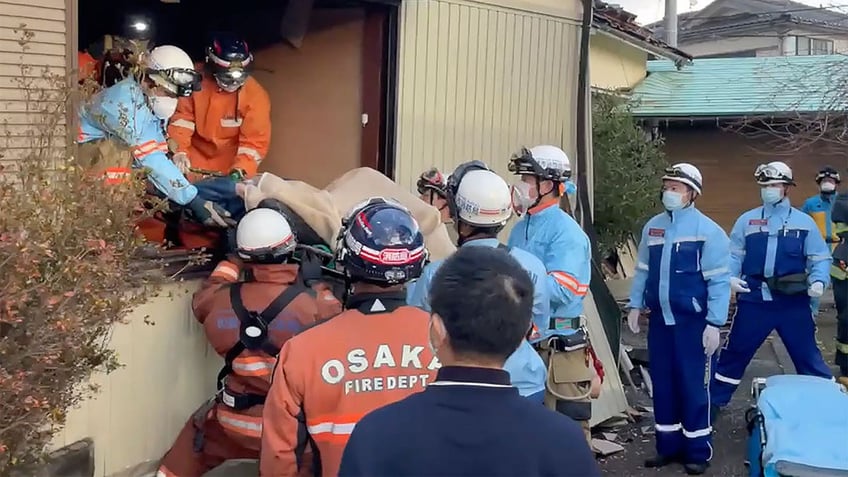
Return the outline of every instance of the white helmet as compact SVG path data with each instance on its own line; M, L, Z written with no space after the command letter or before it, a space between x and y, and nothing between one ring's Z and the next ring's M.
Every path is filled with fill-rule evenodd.
M277 259L292 252L297 244L290 225L284 215L277 211L269 208L257 208L250 211L239 221L236 232L237 253L240 257L247 260L262 261Z
M509 186L502 178L492 171L476 169L468 171L461 179L454 197L458 219L472 226L487 227L503 226L511 216L512 210L512 199Z
M144 57L143 64L147 75L153 82L179 97L188 97L195 91L199 89L201 78L200 74L196 71L193 61L185 51L173 45L163 45L155 48Z
M570 161L565 152L558 147L550 145L539 145L530 149L524 148L518 153L513 156L509 164L509 171L517 175L532 175L544 180L552 180L558 182L564 182L570 178L572 173Z
M666 169L662 180L669 180L679 182L690 186L698 195L702 195L702 176L700 171L694 165L687 163L678 163Z
M786 184L795 185L791 168L783 162L777 161L766 164L762 164L758 166L754 173L754 177L759 185Z

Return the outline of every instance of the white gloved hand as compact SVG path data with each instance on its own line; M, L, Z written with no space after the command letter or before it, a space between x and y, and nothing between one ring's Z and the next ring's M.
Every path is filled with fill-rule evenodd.
M824 285L821 281L816 281L809 286L808 291L808 296L815 298L821 297L824 292Z
M720 332L719 328L708 324L703 332L702 341L706 356L711 356L718 350L720 343Z
M641 310L636 308L632 308L628 314L627 319L628 327L634 334L638 334L640 332L639 319L641 314Z
M183 174L188 174L191 164L188 155L184 152L178 152L173 155L172 160L179 169Z
M731 290L736 293L746 293L751 292L746 281L740 279L735 277L731 277L730 282Z

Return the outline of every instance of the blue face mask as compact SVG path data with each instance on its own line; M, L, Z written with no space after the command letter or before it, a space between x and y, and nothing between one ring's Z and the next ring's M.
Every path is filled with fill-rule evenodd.
M783 199L782 189L777 187L762 187L761 190L761 198L764 204L768 205L776 203Z
M669 191L663 191L662 196L662 202L666 210L671 211L679 210L684 207L683 198L683 194L677 192Z
M576 193L576 187L575 183L570 180L569 180L565 182L565 193L568 195L572 195Z

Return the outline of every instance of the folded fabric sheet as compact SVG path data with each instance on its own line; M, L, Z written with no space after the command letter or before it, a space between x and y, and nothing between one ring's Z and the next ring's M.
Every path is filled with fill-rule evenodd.
M834 381L812 376L780 375L768 378L766 385L758 400L758 408L763 415L767 439L763 455L765 466L765 475L786 475L812 477L848 477L848 396Z

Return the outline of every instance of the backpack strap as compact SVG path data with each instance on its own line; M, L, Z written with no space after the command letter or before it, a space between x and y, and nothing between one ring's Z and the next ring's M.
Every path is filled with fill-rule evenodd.
M238 282L230 285L230 300L232 308L240 322L240 339L226 354L224 359L225 363L217 376L218 389L223 389L225 379L233 370L232 363L245 349L260 349L271 356L279 354L280 349L271 343L268 337L270 325L297 296L308 291L306 287L298 283L290 285L279 295L260 313L253 312L247 309L243 303L241 291L243 282ZM250 334L247 329L251 329Z

